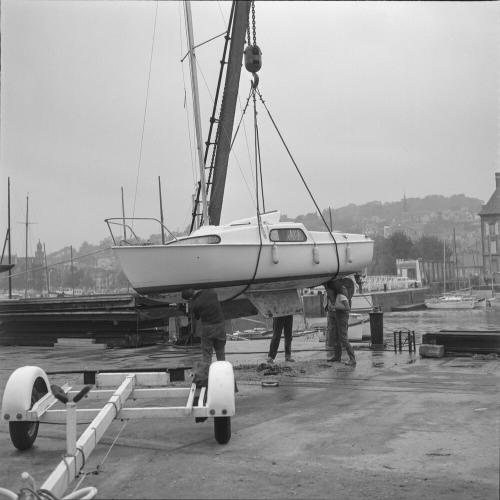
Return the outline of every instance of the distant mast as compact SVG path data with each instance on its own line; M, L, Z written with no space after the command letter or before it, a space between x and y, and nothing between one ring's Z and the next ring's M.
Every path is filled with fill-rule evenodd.
M26 200L26 210L25 233L25 293L24 295L26 299L28 295L28 239L29 217L29 198L27 195Z
M11 248L11 227L10 196L10 177L8 177L8 237L9 235L8 244L8 254L9 276L8 280L9 286L9 299L12 299L12 271Z
M190 1L184 1L186 27L189 49L189 57L193 105L193 110L195 125L197 148L198 159L200 175L200 185L202 197L202 219L204 224L208 224L208 217L207 194L203 153L203 142L201 124L198 88L196 64L196 59L194 47L192 21Z

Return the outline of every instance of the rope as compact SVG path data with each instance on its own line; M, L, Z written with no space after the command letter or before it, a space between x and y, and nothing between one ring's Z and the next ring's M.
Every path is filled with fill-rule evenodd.
M128 421L124 421L124 422L121 428L118 432L116 436L108 449L108 450L100 463L93 472L82 472L82 476L73 489L72 493L76 491L80 486L83 481L87 475L90 475L94 473L98 473L100 469L109 455L113 447L116 443L122 432L127 425Z
M321 218L331 237L334 242L337 261L337 269L332 279L335 279L338 275L340 271L340 261L338 252L338 248L336 240L323 215L302 174L289 149L271 114L267 107L260 91L256 88L255 90L259 96L260 99L271 121L283 144L302 181L312 200Z
M257 113L255 93L256 87L252 85L245 109L246 111L250 97L253 97L254 105L254 131L255 139L254 143L255 155L255 181L256 203L256 214L259 238L259 249L257 259L252 278L246 285L244 289L225 301L233 300L247 291L254 280L257 273L263 246L262 237L263 226L262 224L259 203L259 172L260 174L260 183L263 209L265 214L265 208L262 175L262 166L260 152L260 146L257 119Z
M139 178L140 170L141 166L142 158L144 135L147 112L149 97L150 84L152 63L156 33L157 18L158 8L158 2L156 2L155 14L153 32L150 55L149 68L148 74L146 96L144 108L142 127L141 137L136 180L134 198L132 214L135 215L135 211L137 195Z
M263 185L262 169L262 165L260 151L260 142L258 126L257 117L257 110L255 92L256 88L252 84L252 92L254 107L254 144L256 185L257 208L259 205L259 185L259 175L260 177L260 184L262 204L262 209L265 214L265 205Z
M197 45L193 46L193 50L199 47L216 39L228 33L227 30L215 36ZM189 50L181 60L182 63L189 54Z
M255 278L257 273L263 246L262 237L262 231L263 229L261 219L261 215L259 209L259 184L258 165L257 154L256 152L255 165L255 179L256 201L257 199L256 208L256 214L259 238L259 248L256 263L254 270L253 275L251 279L246 285L244 289L228 299L227 299L222 302L227 302L234 299L239 296L245 293L253 282ZM258 134L256 134L255 141L255 147L257 151L258 144ZM253 95L255 104L255 90L253 87L251 93ZM256 112L254 112L254 117L255 123L254 127L256 127Z

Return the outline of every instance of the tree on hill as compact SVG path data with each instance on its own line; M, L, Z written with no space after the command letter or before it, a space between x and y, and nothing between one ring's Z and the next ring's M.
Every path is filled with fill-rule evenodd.
M421 258L425 260L443 261L443 242L438 238L434 236L426 236L424 235L415 242L413 246L412 253L413 258ZM451 254L451 250L446 246L446 255L448 259Z
M414 244L411 239L401 232L396 232L387 238L380 236L376 237L374 241L374 250L372 263L369 269L369 274L390 275L395 275L397 272L396 259L407 259L411 256Z

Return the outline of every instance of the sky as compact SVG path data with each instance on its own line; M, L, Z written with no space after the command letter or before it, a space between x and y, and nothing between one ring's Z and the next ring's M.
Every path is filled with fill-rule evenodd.
M499 116L500 6L498 2L256 2L256 38L263 54L259 89L319 208L335 208L374 201L390 202L413 197L461 194L487 201L495 189L495 171L499 171ZM180 62L187 52L182 3L175 1L1 1L0 232L3 241L7 228L7 182L10 177L12 252L24 256L26 205L29 198L29 255L34 253L38 240L46 245L47 254L70 245L78 249L84 241L95 244L109 235L104 219L122 216L121 191L123 187L126 217L160 217L158 176L161 180L165 225L172 230L183 230L190 222L191 205L198 169L195 160L188 61ZM266 210L277 209L291 217L316 210L263 107L257 107ZM230 159L222 216L222 223L255 214L253 112L250 108ZM206 140L224 38L219 38L196 49L203 135ZM230 2L193 2L192 7L195 44L204 42L226 30ZM252 76L243 67L235 123L240 119Z

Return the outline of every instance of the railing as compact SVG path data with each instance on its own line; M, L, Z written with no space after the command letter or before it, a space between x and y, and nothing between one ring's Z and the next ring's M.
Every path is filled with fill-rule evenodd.
M164 244L170 241L177 240L176 236L156 218L109 218L105 220L109 230L115 246L132 245L143 245ZM138 234L139 230L144 233L148 236L141 236ZM159 233L155 233L155 229L159 229ZM167 241L165 231L169 236ZM140 228L135 227L137 222Z
M383 291L398 290L418 287L421 284L416 280L409 279L406 277L402 277L391 275L381 275L377 276L367 276L363 278L362 288L364 292Z

